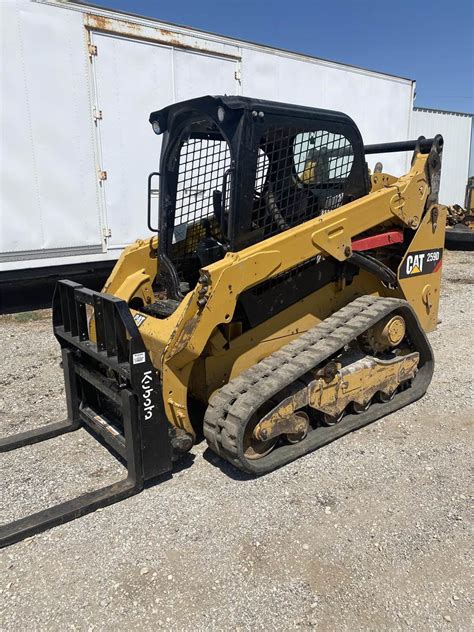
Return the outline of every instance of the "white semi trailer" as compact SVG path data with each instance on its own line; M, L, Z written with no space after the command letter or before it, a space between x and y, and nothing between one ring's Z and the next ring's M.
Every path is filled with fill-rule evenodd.
M440 203L450 206L456 204L464 206L466 194L466 187L470 173L469 169L471 148L473 114L446 111L429 108L415 107L412 118L411 133L412 139L422 135L428 138L439 133L444 137L443 158L443 164L440 183L439 198Z
M237 94L343 111L354 119L367 143L398 141L409 138L415 81L136 16L60 0L11 0L1 3L2 75L2 124L0 258L0 279L11 283L21 279L69 274L76 269L97 269L116 260L126 244L149 234L146 227L147 175L159 168L160 140L148 124L149 113L174 102L207 94ZM408 167L409 155L392 154L381 157L386 170L398 175ZM370 156L372 166L380 157Z

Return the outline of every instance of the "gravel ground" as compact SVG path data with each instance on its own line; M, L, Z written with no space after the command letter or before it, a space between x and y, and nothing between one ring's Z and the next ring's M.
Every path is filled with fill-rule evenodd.
M202 630L286 630L312 628L318 630L469 630L472 624L469 542L469 489L474 403L472 390L474 334L472 324L474 270L472 253L446 253L439 329L430 336L437 362L434 380L423 400L260 479L249 478L223 465L200 443L173 477L131 498L1 551L1 627L6 630L118 630L133 629ZM2 456L4 522L118 479L124 469L83 430ZM52 336L48 312L0 318L0 343L2 350L0 411L3 435L65 417L58 347Z

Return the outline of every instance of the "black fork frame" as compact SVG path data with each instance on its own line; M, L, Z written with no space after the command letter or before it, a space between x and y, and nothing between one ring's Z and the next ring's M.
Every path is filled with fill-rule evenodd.
M127 464L127 477L110 485L40 511L0 527L0 547L4 547L140 492L146 481L172 471L172 450L169 432L170 427L165 415L158 373L152 363L135 322L125 302L113 296L93 291L71 281L60 281L56 288L53 303L53 323L55 335L61 345L67 407L67 416L65 420L1 439L0 452L5 452L50 439L83 427L101 440ZM111 400L121 412L121 421L111 420L92 408L86 394L91 388ZM87 307L94 318L96 340L90 340Z

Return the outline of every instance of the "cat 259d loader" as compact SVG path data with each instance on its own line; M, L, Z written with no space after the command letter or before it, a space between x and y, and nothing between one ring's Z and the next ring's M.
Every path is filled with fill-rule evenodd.
M173 462L204 436L211 450L240 470L257 475L267 473L329 442L412 403L425 393L433 372L433 355L425 333L436 329L447 209L437 203L443 137L365 146L354 122L342 113L240 97L207 96L169 106L150 115L153 131L162 136L160 173L149 176L148 224L155 236L137 241L124 250L101 294L67 280L58 282L53 303L53 331L61 346L68 411L67 420L2 440L1 449L7 451L84 427L119 456L129 469L127 479L3 526L0 540L4 546L140 491L146 481L172 472ZM402 178L368 170L365 155L413 150L411 169ZM155 176L159 178L159 226L152 227L151 201Z

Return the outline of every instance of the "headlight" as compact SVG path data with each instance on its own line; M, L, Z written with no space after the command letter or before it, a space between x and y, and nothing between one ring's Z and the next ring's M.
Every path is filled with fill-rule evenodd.
M217 111L218 119L221 122L223 122L225 117L225 109L221 106L219 106Z
M152 125L153 131L156 133L154 134L160 135L161 133L161 129L160 125L158 121L153 121Z

